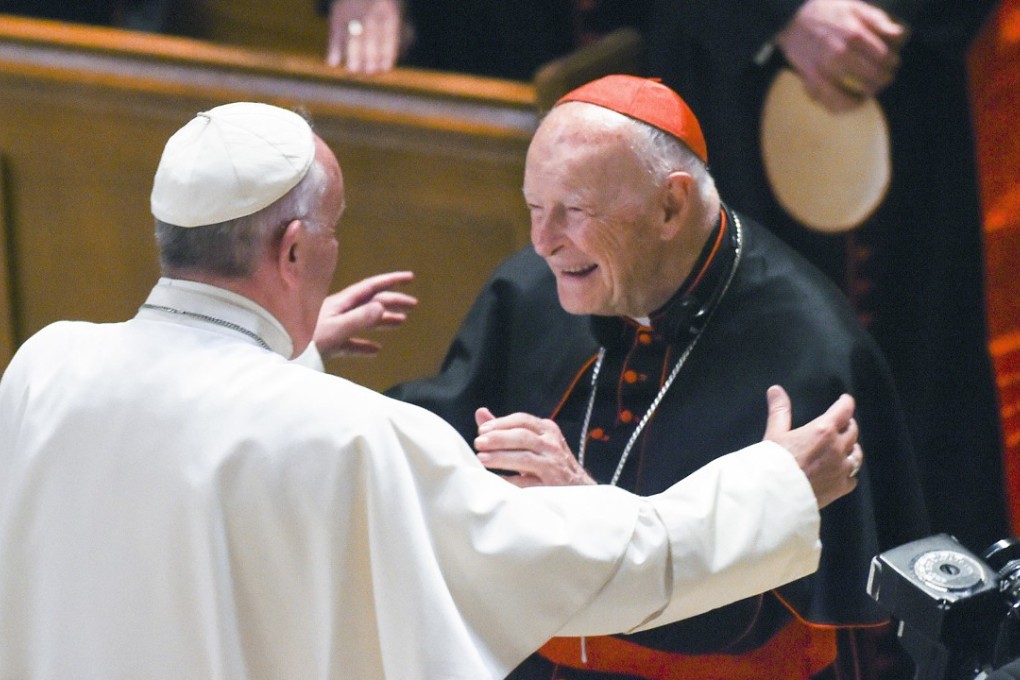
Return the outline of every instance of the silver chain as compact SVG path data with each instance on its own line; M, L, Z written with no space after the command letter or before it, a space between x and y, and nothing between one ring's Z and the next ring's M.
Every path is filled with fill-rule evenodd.
M258 345L267 350L271 350L270 345L258 335L254 332L235 323L207 315L178 309L166 306L143 303L140 308L161 311L193 318L204 321L230 329L240 333L254 340Z
M622 453L618 464L610 482L613 487L617 484L633 447L644 428L653 415L703 333L720 302L732 282L740 260L742 249L742 232L739 218L733 214L737 242L733 264L720 295L701 328L691 341L677 362L633 432ZM583 469L585 461L585 453L589 427L596 396L598 378L606 352L605 347L600 347L597 359L594 366L591 384L591 392L588 402L580 437L578 452L578 461Z

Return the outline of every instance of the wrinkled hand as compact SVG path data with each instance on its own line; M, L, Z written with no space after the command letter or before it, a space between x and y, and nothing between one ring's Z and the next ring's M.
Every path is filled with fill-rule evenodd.
M560 485L592 485L596 483L580 465L564 439L560 429L554 421L518 412L498 419L485 407L475 411L479 434L474 443L480 462L490 469L518 473L505 478L518 487Z
M787 393L780 386L773 386L767 391L768 407L768 419L764 439L776 442L791 452L809 480L821 508L853 490L857 483L856 477L863 462L863 451L857 442L858 427L853 415L855 403L851 396L844 394L823 414L801 427L791 430L792 409Z
M366 278L327 297L322 305L313 338L319 351L323 358L342 356L373 356L379 352L381 345L375 341L355 336L366 331L399 326L406 320L409 312L417 303L417 298L391 289L413 280L413 272L392 272Z
M394 66L400 53L403 32L401 0L332 0L329 16L329 31L326 60L330 66L343 66L351 72L370 74L391 70Z
M891 83L900 65L899 53L908 36L908 30L882 10L861 0L809 0L802 5L788 25L775 38L789 63L801 76L810 95L832 112L848 111L879 92Z

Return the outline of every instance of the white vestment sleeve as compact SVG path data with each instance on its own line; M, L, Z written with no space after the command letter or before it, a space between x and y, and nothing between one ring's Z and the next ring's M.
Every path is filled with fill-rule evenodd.
M582 635L632 630L694 615L811 573L818 561L818 513L808 483L788 452L773 444L760 444L719 459L657 496L643 498L609 485L518 488L485 469L457 432L432 413L286 361L287 345L277 333L278 354L265 351L231 329L148 309L124 324L55 323L21 346L0 384L0 677L52 680L80 677L476 680L501 678L557 632ZM222 301L201 306L179 291L156 301L221 318L260 319L253 311ZM259 328L271 334L275 326L264 319Z
M666 584L668 605L632 630L649 628L687 618L779 586L816 571L821 549L817 502L808 481L790 453L773 442L763 442L718 459L658 495L650 497L636 524L634 537L619 570L589 606L576 614L558 634L563 636L606 634L620 631L605 629L607 620L606 609L622 612L634 605L634 584L650 582L643 569L655 569L657 563L636 557L642 553L654 554L664 528L668 536L672 565L671 582Z

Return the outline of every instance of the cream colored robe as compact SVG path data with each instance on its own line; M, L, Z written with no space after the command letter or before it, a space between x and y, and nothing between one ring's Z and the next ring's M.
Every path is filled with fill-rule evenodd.
M784 449L767 442L721 459L659 496L643 499L609 486L519 489L482 468L458 435L435 415L286 360L292 349L286 333L268 313L241 297L204 285L163 279L149 297L149 303L206 315L255 331L274 351L264 350L248 337L216 323L165 311L144 310L125 324L60 322L41 331L21 348L0 382L0 678L182 678L469 680L501 677L553 634L599 634L667 623L776 586L815 570L819 553L817 509L807 480Z

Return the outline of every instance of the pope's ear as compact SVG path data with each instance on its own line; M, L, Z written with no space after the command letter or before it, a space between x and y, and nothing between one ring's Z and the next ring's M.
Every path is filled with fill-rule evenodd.
M284 227L281 237L274 243L272 256L281 275L289 281L294 275L295 277L303 243L304 228L301 220L293 219Z

